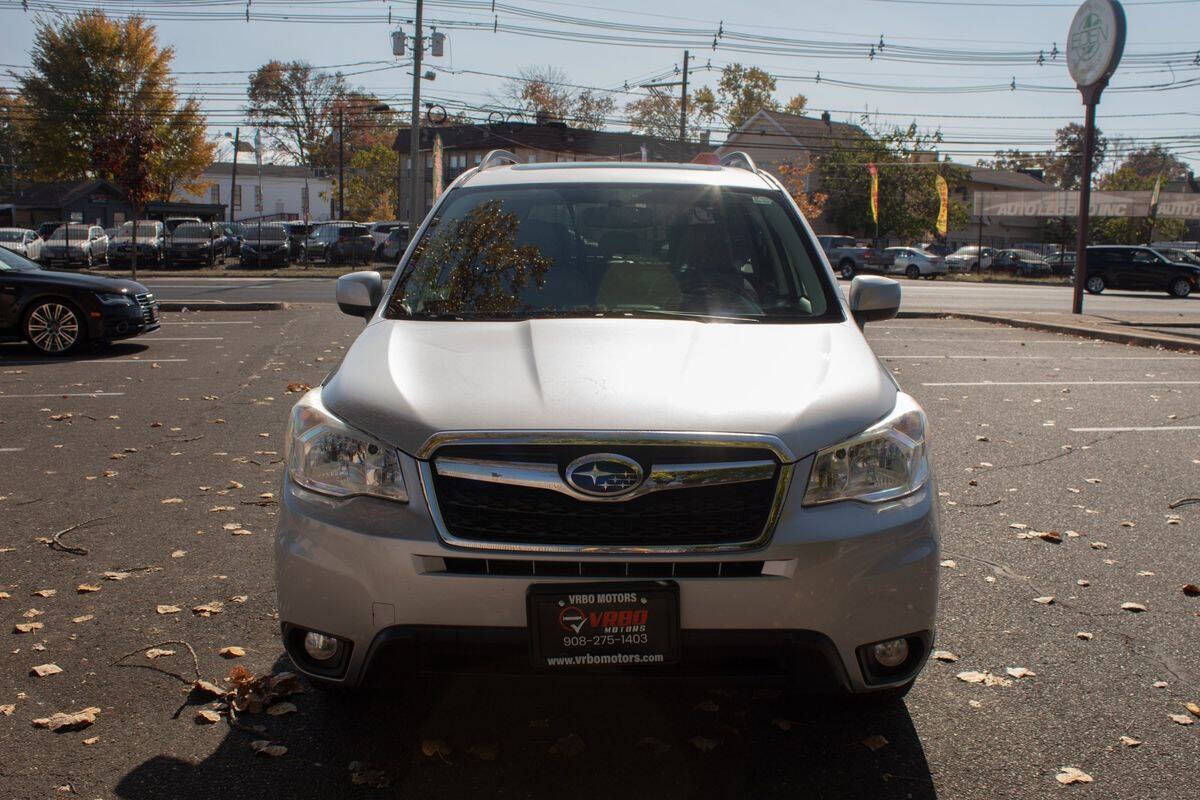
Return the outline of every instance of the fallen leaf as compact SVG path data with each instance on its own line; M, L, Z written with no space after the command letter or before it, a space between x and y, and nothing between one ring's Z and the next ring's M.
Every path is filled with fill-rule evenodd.
M129 577L132 573L115 571L109 571L102 574L106 580L117 581L122 581Z
M32 724L36 727L43 728L53 731L73 731L88 727L94 723L97 715L102 711L97 707L89 707L80 711L68 713L58 712L47 718L33 719Z
M565 736L557 740L549 749L549 753L573 757L583 752L585 748L585 744L583 739L578 735L573 733Z
M245 650L238 646L228 646L221 649L218 653L222 656L229 659L238 658L245 656Z
M181 608L174 605L164 604L156 605L156 612L161 615L177 613L181 612Z
M94 615L89 614L72 618L71 622L78 624L90 621L94 619Z
M1011 667L1006 669L1006 673L1011 677L1019 679L1029 677L1035 677L1036 673L1024 667Z
M280 716L291 713L299 711L296 705L288 701L284 701L273 704L266 709L266 714L273 716Z
M689 740L689 741L694 747L702 752L708 752L712 750L718 745L717 741L698 735Z
M1142 744L1142 741L1129 736L1121 736L1119 739L1120 743L1130 748L1134 748Z
M274 744L267 740L255 740L250 743L250 747L256 754L269 757L278 757L286 754L287 748L280 744Z
M197 615L203 617L208 617L212 615L222 613L224 609L223 601L215 600L209 603L195 606L191 610Z
M62 673L63 669L57 665L52 663L48 663L46 664L38 665L31 668L31 674L35 675L38 677L45 677L56 674Z
M27 619L31 619L44 614L44 612L35 608L31 608L24 612L23 612L22 616Z
M192 687L193 691L203 694L209 695L219 699L223 699L229 696L231 692L216 685L208 681L199 679L193 682Z
M1055 600L1055 596L1042 596L1042 597L1033 598L1033 602L1044 605L1052 605Z
M145 655L148 659L153 660L162 657L175 656L176 650L157 648L151 648L145 651Z
M1105 542L1099 541L1094 541L1089 544L1092 549L1102 550L1108 548L1108 546Z
M940 566L945 568L952 569L957 568L957 563L953 560L948 559L940 562Z
M1200 717L1200 706L1193 702L1189 702L1185 704L1186 709L1195 716Z
M1011 686L1012 681L994 675L989 672L965 671L955 675L958 679L968 683L981 684L987 686Z
M1181 590L1187 597L1200 597L1200 586L1188 583L1182 586Z
M1135 522L1126 520L1128 521L1122 521L1119 523L1121 527L1127 528L1131 528L1135 527Z
M1168 714L1168 717L1173 721L1181 725L1193 725L1195 720L1191 717L1184 714Z
M171 556L173 558L181 558L187 555L187 551L180 549L172 551Z
M1011 523L1009 527L1013 529L1022 530L1026 530L1029 526L1023 523Z
M1056 531L1045 531L1043 532L1038 532L1036 535L1044 541L1057 544L1062 542L1062 537L1060 533Z
M44 598L48 598L53 596L57 594L57 590L53 589L42 589L40 590L36 590L31 594Z
M14 626L14 633L28 633L43 629L44 628L44 624L40 622L30 622L28 623L16 623Z
M1147 608L1142 604L1134 602L1125 602L1121 604L1121 609L1136 613L1146 612Z
M1160 680L1153 683L1151 688L1156 688L1160 689L1163 688L1167 688L1169 684L1165 681Z
M231 511L235 510L235 506L214 506L209 509L209 513Z
M292 382L287 385L285 392L288 393L296 393L308 391L312 388L308 384L300 382Z
M480 744L471 746L466 750L469 754L477 756L481 761L492 761L496 759L497 755L497 745L493 744Z
M239 528L239 529L232 531L230 535L239 536L244 536L253 535L253 531L243 528Z
M197 709L193 720L198 724L214 724L220 721L221 717L219 713L211 709Z
M231 480L226 488L233 489L240 489L245 488L243 484L235 480Z
M865 738L861 743L871 751L875 751L880 749L889 743L887 739L884 736L877 734Z
M1142 577L1148 577L1155 576L1155 572L1145 570L1137 571L1137 576Z
M1090 581L1086 579L1079 579L1075 582L1078 586L1085 587L1090 586Z
M714 713L719 711L719 705L715 702L711 700L705 700L695 705L694 710Z
M81 584L77 586L77 592L81 594L98 592L102 589L99 585L85 584Z
M1098 478L1086 478L1085 481L1090 484L1100 484L1102 481Z
M1093 640L1093 634L1089 632L1080 631L1075 634L1076 638L1087 641Z
M100 741L100 737L94 737L86 738L81 742L86 746L91 746L95 744Z
M931 655L932 658L947 663L952 663L958 661L960 657L951 651L941 650L935 650Z
M183 503L183 498L174 497L172 498L167 498L160 501L160 504L179 504Z
M1092 783L1094 779L1090 775L1075 767L1066 766L1060 767L1060 771L1056 776L1056 780L1060 783L1066 785L1077 783Z
M452 752L451 748L442 740L423 740L421 744L421 751L427 757L433 757L435 754L445 760Z
M7 704L3 705L0 705L0 716L11 716L15 711L15 704Z
M247 595L236 595L229 598L230 602L237 604L244 604L249 599Z

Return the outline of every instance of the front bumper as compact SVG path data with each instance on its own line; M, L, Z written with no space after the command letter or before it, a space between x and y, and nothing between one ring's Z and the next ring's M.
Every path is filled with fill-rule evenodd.
M92 339L106 340L110 341L132 337L159 329L161 323L157 301L147 307L139 305L127 306L102 306L98 316L90 317Z
M646 668L646 674L664 676L702 671L715 652L733 654L724 666L709 664L723 677L737 671L738 656L768 653L785 664L787 676L807 684L862 693L904 684L918 672L930 649L937 605L939 534L933 481L912 496L886 504L837 503L813 508L801 508L805 480L793 481L776 529L767 545L740 553L649 556L574 554L561 557L588 567L625 559L639 565L674 561L685 659L670 670ZM363 497L337 500L312 493L285 479L275 544L278 607L288 652L302 672L351 685L414 671L470 671L470 661L497 662L499 671L539 672L526 658L526 589L533 583L580 582L581 578L462 573L445 559L484 558L529 562L538 556L451 548L440 541L429 513L415 464L406 458L405 479L413 494L409 505ZM885 680L870 681L858 656L860 646L900 636L916 636L922 643L908 669ZM314 630L351 642L349 658L331 675L307 660L293 629ZM720 577L679 577L716 560L763 562L759 573ZM822 682L805 677L804 665L824 665ZM796 464L796 476L808 476L811 458Z

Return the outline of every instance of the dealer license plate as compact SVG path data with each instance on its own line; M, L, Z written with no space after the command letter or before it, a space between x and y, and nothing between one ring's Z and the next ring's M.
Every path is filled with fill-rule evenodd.
M527 609L532 659L535 665L554 668L651 665L673 663L679 658L679 592L677 583L669 581L636 583L578 584L543 584L530 586L527 592Z

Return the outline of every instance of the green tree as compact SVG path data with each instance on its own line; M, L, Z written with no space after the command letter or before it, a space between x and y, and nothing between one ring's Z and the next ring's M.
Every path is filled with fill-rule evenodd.
M1084 160L1084 127L1076 123L1071 123L1055 131L1056 151L1046 154L1045 176L1048 183L1063 190L1076 190L1081 189ZM1092 165L1092 174L1094 184L1098 179L1099 167L1104 161L1108 144L1107 140L1097 127L1095 134L1095 144Z
M1160 144L1156 143L1150 147L1133 151L1127 155L1118 170L1128 169L1140 176L1155 178L1162 174L1164 181L1177 181L1187 179L1190 171L1189 166Z
M123 160L120 156L113 160L112 147L123 148L123 140L114 140L110 133L147 125L155 129L156 147L160 147L168 127L176 126L176 137L189 151L187 159L173 161L177 165L187 162L208 164L203 155L212 151L203 138L204 121L195 107L181 106L170 71L174 48L158 46L155 28L137 15L118 21L99 11L85 11L71 17L37 19L31 53L31 71L15 76L27 109L23 138L31 145L28 154L36 179L71 179L89 176L116 179L109 165ZM155 169L164 169L164 162L154 157Z
M190 97L183 105L169 115L156 133L160 148L157 154L157 197L165 201L173 200L185 193L199 196L206 186L199 176L214 159L215 147L205 134L205 119L197 101Z
M935 176L941 175L948 183L951 194L948 212L949 228L963 227L969 219L965 205L953 196L955 189L966 182L968 171L950 163L927 160L932 147L941 142L941 133L923 134L914 126L882 132L875 137L859 137L837 145L819 161L822 188L828 193L823 215L845 233L869 236L876 230L870 211L870 176L868 164L875 163L879 174L879 213L878 232L881 237L890 235L903 240L915 239L934 231L939 205Z
M678 139L681 113L680 97L660 92L656 92L628 103L624 108L632 132L667 140ZM688 117L686 124L686 138L690 141L700 140L703 136L702 129L705 117L702 105L698 104L695 93L689 94Z
M100 168L125 189L127 199L134 210L132 230L131 272L133 279L137 280L137 223L148 200L162 191L162 170L155 164L162 154L161 128L145 118L130 117L119 127L115 127L109 132L108 139L102 143Z
M377 144L370 147L356 151L350 161L346 183L346 198L348 219L391 219L396 215L399 203L398 184L399 155L387 144Z
M1151 220L1145 217L1093 217L1091 221L1092 242L1118 244L1143 244L1150 240L1151 232ZM1101 190L1124 191L1143 191L1152 190L1159 175L1141 175L1133 166L1125 166L1103 179L1100 185ZM1187 230L1185 221L1178 219L1157 219L1153 226L1154 237L1159 240L1173 240L1183 238Z
M0 161L5 165L0 174L0 192L14 191L22 181L28 178L32 172L29 156L31 151L25 136L28 111L23 96L0 87Z
M342 74L320 71L304 61L284 62L273 60L258 68L250 77L246 112L248 121L257 126L263 135L266 147L292 163L311 166L326 166L328 143L333 138L336 121L335 107L338 101L350 93L350 88Z

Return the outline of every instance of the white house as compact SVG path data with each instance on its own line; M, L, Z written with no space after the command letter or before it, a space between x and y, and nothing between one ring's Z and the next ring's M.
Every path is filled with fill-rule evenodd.
M331 177L301 166L256 164L239 161L237 165L236 185L232 184L233 162L215 162L205 169L200 178L205 187L201 194L181 193L184 200L230 206L231 200L234 220L265 218L270 219L304 219L320 221L329 219L334 182Z

